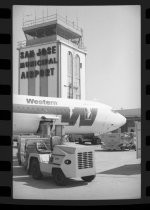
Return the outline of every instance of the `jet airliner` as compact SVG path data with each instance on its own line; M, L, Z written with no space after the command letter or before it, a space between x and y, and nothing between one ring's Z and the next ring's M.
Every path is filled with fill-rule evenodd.
M110 106L98 102L85 100L69 99L61 98L43 97L39 96L19 95L13 95L13 134L23 134L36 133L38 129L40 122L42 118L56 120L61 124L65 125L65 133L69 134L70 133L85 134L89 133L100 134L106 133L117 129L126 123L126 118L117 112L113 110Z

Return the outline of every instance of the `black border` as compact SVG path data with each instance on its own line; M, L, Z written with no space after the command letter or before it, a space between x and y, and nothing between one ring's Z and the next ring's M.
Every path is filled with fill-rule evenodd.
M6 60L0 60L0 110L5 110L5 114L0 114L0 136L1 137L0 142L0 152L4 155L1 157L0 155L0 169L5 169L5 171L0 171L0 204L6 204L39 205L53 205L58 206L63 205L70 205L68 206L76 205L80 206L83 205L87 206L102 205L116 205L113 207L117 207L119 205L131 205L142 204L146 204L150 203L150 173L145 166L148 165L147 161L150 161L149 148L148 140L150 135L149 127L150 125L150 118L146 111L150 110L150 104L149 95L146 95L146 85L150 84L149 76L150 72L149 65L147 64L150 57L150 47L149 40L150 28L150 2L147 0L95 0L90 1L88 0L78 2L74 0L75 1L63 0L62 2L58 0L19 0L21 1L13 0L6 0L4 1L0 1L0 34L7 34L6 39L4 35L0 36L4 38L4 42L0 41L0 59L8 59ZM71 200L67 201L61 200L53 201L55 200L21 200L13 199L12 188L12 141L10 141L12 134L12 66L12 8L13 5L58 5L67 6L79 5L83 6L88 5L88 6L113 5L141 5L141 114L142 128L141 132L142 146L142 189L141 193L142 197L141 199L129 200L95 200L77 201Z

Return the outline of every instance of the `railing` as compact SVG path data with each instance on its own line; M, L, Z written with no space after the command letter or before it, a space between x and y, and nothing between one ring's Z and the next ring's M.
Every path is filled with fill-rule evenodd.
M80 28L77 24L76 25L74 21L71 21L67 19L67 16L66 17L66 18L65 18L60 15L56 14L48 16L44 17L44 16L41 18L37 18L36 20L36 18L32 20L24 21L23 23L23 27L28 27L30 26L39 24L44 23L50 21L59 20L68 25L69 26L70 26L79 31L82 33L82 28Z

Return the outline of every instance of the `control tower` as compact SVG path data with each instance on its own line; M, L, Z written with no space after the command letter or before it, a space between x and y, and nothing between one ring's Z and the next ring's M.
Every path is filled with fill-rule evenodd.
M18 49L19 53L19 94L26 95L52 97L59 97L81 99L85 99L85 71L86 51L83 42L83 31L78 25L63 17L57 14L49 16L24 22L22 29L27 40L18 43L19 45Z

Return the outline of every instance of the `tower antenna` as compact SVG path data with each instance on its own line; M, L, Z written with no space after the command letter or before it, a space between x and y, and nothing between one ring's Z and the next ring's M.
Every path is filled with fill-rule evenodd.
M42 11L43 17L43 23L44 21L44 7Z
M23 23L23 27L24 25L24 12L23 15L23 21L22 19Z
M57 7L56 9L56 20L57 18Z
M36 23L36 8L35 10L35 25Z
M47 18L48 16L48 6L47 8Z
M77 29L78 27L78 15L76 18L77 24Z

